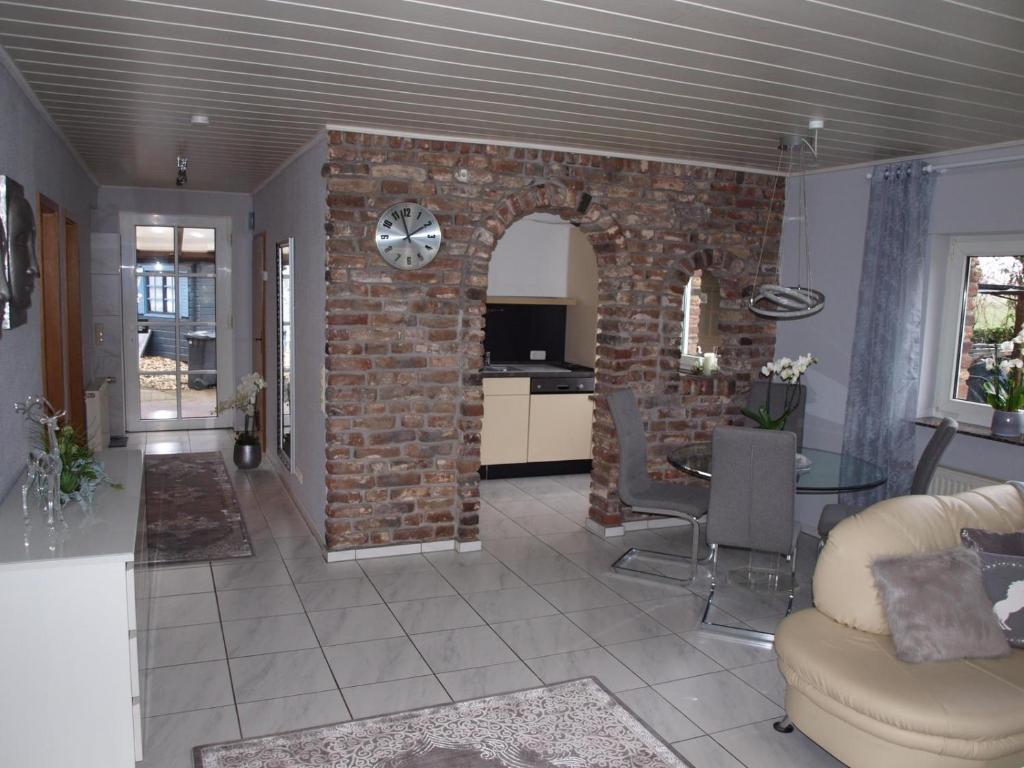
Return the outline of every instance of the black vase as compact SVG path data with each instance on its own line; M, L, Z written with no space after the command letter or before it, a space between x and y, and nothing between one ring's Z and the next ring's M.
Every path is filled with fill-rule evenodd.
M235 464L239 469L246 470L256 469L260 464L262 456L261 452L261 448L258 443L252 444L236 444L234 445L233 458Z

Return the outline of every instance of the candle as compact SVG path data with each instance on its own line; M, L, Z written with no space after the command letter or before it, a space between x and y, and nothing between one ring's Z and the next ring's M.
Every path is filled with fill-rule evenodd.
M711 375L717 373L718 369L718 358L716 353L712 352L708 352L703 354L703 371L705 375Z

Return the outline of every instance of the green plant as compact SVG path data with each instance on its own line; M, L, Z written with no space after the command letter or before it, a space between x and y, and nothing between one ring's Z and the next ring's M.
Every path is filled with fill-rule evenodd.
M988 358L984 361L987 370L994 374L982 384L982 391L988 404L996 410L1013 412L1021 410L1024 406L1024 362L1019 357L1003 359L997 362L994 358Z
M801 390L797 385L800 379L809 367L818 361L813 355L807 354L799 357L795 360L785 357L767 363L761 370L761 375L767 377L768 383L766 389L764 405L755 410L742 409L742 414L756 422L760 429L782 430L791 414L800 406ZM770 408L772 381L777 376L786 385L785 398L782 411L779 415L773 416Z
M117 488L123 487L111 480L84 441L70 425L66 425L56 432L56 447L61 461L60 488L62 503L72 499L91 498L97 487L104 484ZM49 439L44 430L41 441L45 450L50 453Z

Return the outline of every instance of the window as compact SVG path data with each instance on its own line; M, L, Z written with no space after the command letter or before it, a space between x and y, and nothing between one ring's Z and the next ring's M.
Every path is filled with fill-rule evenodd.
M173 314L175 310L174 278L170 276L154 275L148 275L139 279L139 314L145 315L150 314Z
M981 387L991 375L984 361L989 358L1002 359L1022 356L1021 346L1012 342L1024 325L1024 235L953 238L946 275L945 300L942 305L935 403L936 412L970 423L986 425L991 421L991 410L985 402Z
M693 366L701 357L703 353L716 351L720 344L719 321L719 310L721 295L719 283L715 276L702 270L696 270L686 286L683 299L684 309L683 326L681 336L681 345L682 365L685 370Z

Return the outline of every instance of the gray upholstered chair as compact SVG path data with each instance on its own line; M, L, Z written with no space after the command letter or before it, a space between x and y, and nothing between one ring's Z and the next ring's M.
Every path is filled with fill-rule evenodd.
M643 422L633 390L627 388L614 391L608 395L607 400L616 430L619 452L618 497L635 512L678 518L688 522L692 528L691 561L691 573L689 579L675 581L690 581L695 576L699 557L700 520L707 514L709 491L705 488L652 480L647 472L648 462L647 446ZM639 555L651 555L657 557L682 558L682 555L631 548L613 564L614 568L664 578L672 578L661 573L632 567Z
M795 523L796 468L796 436L791 432L727 426L714 429L712 440L711 490L706 533L711 550L712 570L710 589L701 628L761 643L771 643L772 634L710 623L708 617L716 588L719 547L726 546L779 555L789 560L790 570L788 613L792 607L796 580L796 543L799 530Z
M926 495L929 486L943 454L957 432L958 423L950 418L944 418L929 441L918 462L912 482L910 495ZM862 507L838 503L825 505L818 523L819 545L823 545L828 535L835 526L844 519L861 511Z
M784 429L797 435L797 451L802 451L807 394L807 388L804 384L790 385L779 382L772 382L770 389L769 412L773 414L781 414L785 408L787 396L791 396L791 385L796 387L797 406L787 419ZM753 382L747 400L746 409L756 411L765 406L766 397L769 393L769 381L758 380ZM744 426L755 427L756 423L748 417L744 416Z

